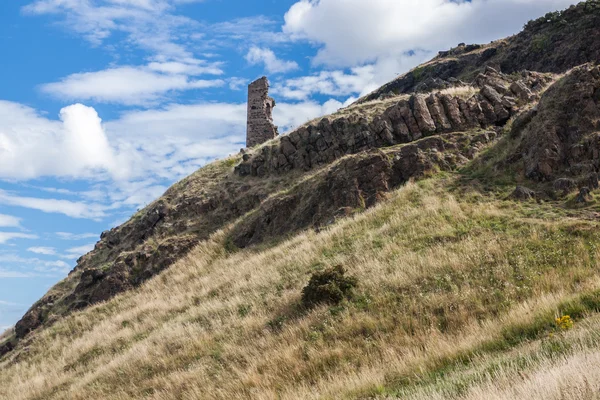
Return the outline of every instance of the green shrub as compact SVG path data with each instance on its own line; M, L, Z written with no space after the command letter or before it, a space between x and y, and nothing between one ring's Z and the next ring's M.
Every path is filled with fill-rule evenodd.
M338 265L320 272L317 272L312 275L307 285L302 291L302 303L305 307L310 308L320 304L338 304L343 300L351 297L354 289L358 284L357 278L352 276L345 276L346 271L343 267Z

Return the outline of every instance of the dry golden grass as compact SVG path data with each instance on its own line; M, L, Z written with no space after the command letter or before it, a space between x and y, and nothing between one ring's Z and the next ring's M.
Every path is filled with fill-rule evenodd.
M2 332L1 330L0 333L0 341L1 341L9 337L13 334L14 328L15 327L11 327L7 329L6 329Z
M597 276L600 239L597 223L562 217L547 211L543 218L531 216L532 203L524 205L485 198L473 203L468 196L455 197L447 188L453 177L408 184L381 205L319 233L307 232L276 246L260 250L226 251L227 229L218 232L175 265L136 290L66 318L32 336L26 347L0 363L0 399L272 399L355 398L392 396L402 392L420 399L444 390L426 385L428 376L443 368L458 374L467 353L472 369L498 357L510 357L510 349L524 345L519 332L548 318L551 324L566 300L600 288ZM361 282L356 298L339 306L321 307L309 312L299 306L300 291L313 271L340 263ZM550 358L533 367L531 383L553 368L558 372L567 367ZM475 380L469 393L501 393L512 388ZM585 389L576 379L577 389Z
M481 356L471 367L450 375L443 381L415 389L410 389L402 394L402 398L417 400L431 399L436 400L460 398L465 400L486 399L496 400L505 399L554 399L558 400L575 399L597 399L600 392L600 353L598 349L600 338L598 331L600 327L600 319L595 316L581 322L578 329L523 345L499 357ZM472 382L465 388L460 389L465 382Z
M459 86L453 87L446 89L441 90L440 93L442 95L447 95L460 98L466 100L470 98L479 93L479 89L473 86L468 85L466 86Z
M340 109L326 117L330 120L334 120L338 118L354 116L360 118L364 118L371 122L376 116L381 116L387 109L402 100L408 100L411 96L402 94L390 97L385 99L368 101L369 102L356 103ZM293 130L316 124L324 117L319 117L308 121L299 127L293 129Z

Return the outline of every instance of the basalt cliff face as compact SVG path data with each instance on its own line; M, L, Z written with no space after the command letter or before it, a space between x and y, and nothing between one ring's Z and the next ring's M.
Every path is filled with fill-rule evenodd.
M510 74L524 70L553 73L563 73L569 69L590 62L597 62L600 57L600 46L598 39L600 32L598 2L586 1L565 10L550 13L526 24L522 32L514 36L484 45L468 45L462 44L448 51L441 51L437 57L392 81L359 100L363 102L374 100L387 96L415 92L426 92L436 89L449 88L463 81L470 82L487 66L491 66L505 73Z
M575 192L585 192L597 188L600 168L600 20L600 1L589 0L560 13L552 13L528 24L520 34L488 45L461 45L389 83L345 109L315 121L257 147L205 167L172 187L161 197L120 226L102 234L94 250L79 259L74 270L35 304L16 325L15 334L0 345L0 356L27 345L33 331L51 325L65 316L135 288L166 269L216 232L227 228L228 245L235 249L274 243L306 229L320 230L339 219L353 215L386 199L391 191L412 180L479 164L495 171L509 169L538 188L523 197L556 198Z

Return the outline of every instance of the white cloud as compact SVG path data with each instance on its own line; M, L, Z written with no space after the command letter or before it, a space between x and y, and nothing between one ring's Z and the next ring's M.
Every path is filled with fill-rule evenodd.
M69 272L71 266L63 260L54 260L50 261L37 258L25 258L13 253L0 253L0 262L4 265L11 264L11 269L0 268L0 277L22 277L41 276L48 276L63 275Z
M199 60L188 60L188 62L177 62L173 61L169 62L153 62L148 65L148 69L163 73L179 75L183 74L186 75L194 76L206 74L215 75L221 75L225 72L219 67L223 64L220 62L212 63L208 64Z
M56 176L77 178L90 176L99 171L109 171L117 176L127 172L127 166L120 162L109 145L101 125L101 121L94 109L78 104L63 108L60 112L61 121L47 120L31 108L15 103L0 101L0 178L19 179L28 179L43 176Z
M82 202L77 202L59 199L54 199L40 198L17 196L0 189L0 204L33 209L49 213L59 213L74 218L79 218L100 219L106 215L106 212L109 207L98 204L90 204ZM15 238L36 238L36 235L31 235L16 233L3 233ZM2 243L2 233L0 233L0 243Z
M432 52L418 51L394 57L383 58L372 64L350 68L349 70L324 70L312 75L298 77L276 82L272 89L272 94L293 100L306 100L315 94L335 97L362 96L371 92L401 73L431 58Z
M278 21L263 15L244 17L214 24L210 26L208 30L213 38L207 41L213 46L218 47L229 44L233 41L237 41L242 42L246 47L248 43L257 44L275 44L289 41L288 35L282 32L275 31Z
M286 103L278 104L273 110L274 121L279 127L280 132L287 132L317 117L333 113L343 106L344 104L336 100L332 99L322 104L322 105L313 101L302 102L294 104Z
M37 210L47 213L59 213L69 217L99 220L116 215L122 215L147 204L164 193L171 183L188 175L207 163L238 151L245 143L247 109L245 104L218 103L204 103L188 105L170 105L160 109L125 112L120 118L102 124L94 109L80 105L66 107L61 113L62 121L53 121L41 116L34 110L16 103L0 102L0 179L25 180L43 177L86 179L90 185L87 190L76 192L47 188L41 189L56 194L54 199L43 196L26 196L0 189L0 204ZM279 101L274 111L275 121L283 132L312 118L335 111L342 103L332 100L322 105L313 101L292 104ZM61 236L66 239L81 239L88 237L65 234ZM78 197L74 199L65 199L60 196Z
M166 94L179 91L210 88L223 86L225 82L219 79L213 80L194 80L181 73L161 73L179 70L189 73L193 73L192 69L198 67L180 63L154 63L147 67L133 67L127 66L108 69L95 72L78 73L70 75L58 82L50 83L42 85L42 90L53 96L70 100L91 100L99 102L117 103L128 105L149 105L163 99ZM161 68L164 71L158 72Z
M510 35L520 30L524 23L547 12L568 6L577 2L573 0L474 0L470 1L432 0L332 0L301 0L292 6L285 16L284 32L299 40L306 40L322 45L315 58L316 63L348 67L367 62L373 62L381 58L398 56L408 51L420 49L431 51L443 50L462 42L473 42L484 43Z
M65 274L69 272L71 268L69 264L61 260L57 260L55 261L45 261L41 262L36 266L34 266L33 270L38 272L45 273L58 273Z
M66 250L67 254L63 256L64 258L69 259L78 259L78 258L94 249L95 244L89 244L85 245L71 248Z
M38 237L37 235L29 234L14 232L0 232L0 244L4 244L14 239L37 239Z
M252 46L245 57L246 59L251 65L264 64L265 68L268 72L273 74L290 72L299 68L298 64L293 61L280 60L271 49L265 48L260 48L256 46Z
M305 100L314 94L318 94L332 96L347 96L351 94L361 93L369 90L368 84L375 79L373 66L354 67L349 74L341 70L333 71L322 71L317 74L303 77L289 79L283 82L274 84L272 92L283 97L295 100Z
M16 228L20 227L20 225L21 219L13 216L2 214L0 214L0 227L6 228L7 227L16 227Z
M68 162L77 166L82 170L89 169L93 169L107 170L116 172L118 168L116 164L116 160L107 138L101 125L101 120L96 112L93 108L84 106L80 104L76 104L63 108L60 112L60 117L63 122L65 135L64 139L64 149L69 156Z
M56 249L52 247L48 247L38 246L36 247L28 247L27 251L38 254L49 255L56 255Z
M81 35L93 45L101 45L104 41L115 33L124 34L127 38L127 46L132 43L138 47L154 53L158 56L170 59L183 59L191 57L191 53L186 50L185 44L180 42L179 37L182 32L188 31L199 25L195 20L179 15L173 14L175 2L166 0L37 0L24 7L23 11L28 14L38 15L51 14L63 16L63 25L69 29Z
M78 234L67 232L56 232L56 236L63 240L81 240L91 238L95 238L99 237L99 235L95 233L86 233Z
M240 90L243 88L245 88L248 83L248 80L244 78L237 77L233 77L228 79L228 84L230 89L236 91Z
M30 273L26 273L19 271L7 270L3 268L0 267L0 278L28 278L34 276L34 275Z
M53 177L90 180L97 183L78 194L50 188L51 192L65 196L79 196L83 201L74 201L57 198L38 198L0 190L0 204L24 207L51 213L61 213L71 217L101 219L113 210L124 207L129 209L146 204L164 192L170 183L187 175L206 163L243 148L246 120L246 106L242 104L210 103L191 105L172 105L156 110L128 112L118 119L103 124L94 109L80 105L66 107L61 112L62 121L51 120L41 116L37 111L20 104L0 101L0 179L26 180L44 177ZM3 218L5 224L16 222L12 219Z
M208 162L238 150L243 147L246 125L246 104L212 103L202 103L190 105L170 105L160 109L153 110L126 112L120 119L106 123L107 134L120 142L119 146L124 151L127 146L136 148L141 157L133 163L134 167L132 175L142 177L156 176L161 179L175 180L188 174ZM127 132L127 138L122 138L123 132ZM153 182L148 181L148 186L155 186Z

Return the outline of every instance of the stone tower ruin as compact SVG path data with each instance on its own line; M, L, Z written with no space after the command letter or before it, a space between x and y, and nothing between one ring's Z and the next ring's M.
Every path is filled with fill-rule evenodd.
M278 133L277 127L273 125L272 110L275 105L274 99L268 96L269 84L267 77L263 77L249 84L248 91L247 126L247 133L246 146L250 148L261 144L276 137Z

